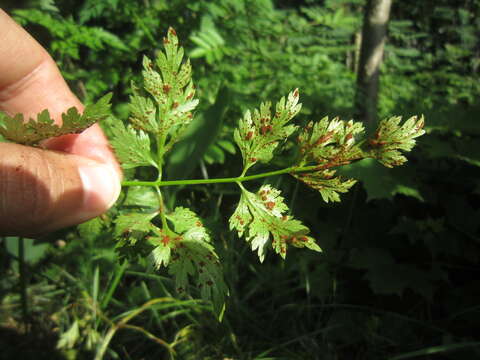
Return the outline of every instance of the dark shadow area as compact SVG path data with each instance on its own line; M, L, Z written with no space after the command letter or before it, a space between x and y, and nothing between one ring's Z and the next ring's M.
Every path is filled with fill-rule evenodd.
M0 327L0 360L10 360L14 359L29 360L65 360L65 358L56 348L57 336L50 335L46 336L40 332L32 331L28 334L22 334L11 328Z

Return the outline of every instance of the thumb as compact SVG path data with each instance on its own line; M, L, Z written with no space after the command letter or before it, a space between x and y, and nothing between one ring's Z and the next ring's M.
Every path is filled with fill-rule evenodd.
M99 215L107 210L116 200L120 192L120 180L118 172L112 166L81 156L8 143L0 143L0 235L16 235L31 236L82 222Z

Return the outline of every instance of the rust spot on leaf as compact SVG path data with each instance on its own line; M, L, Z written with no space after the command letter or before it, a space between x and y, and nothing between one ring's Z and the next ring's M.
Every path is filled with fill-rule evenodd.
M245 137L245 140L249 140L252 139L253 135L253 131L249 131Z
M272 210L275 206L275 202L271 201L267 202L266 201L265 206L270 210Z
M171 89L171 86L168 84L164 84L163 87L163 92L166 94L168 94Z
M170 237L167 235L165 235L163 236L161 241L164 246L167 246L168 245L170 241Z

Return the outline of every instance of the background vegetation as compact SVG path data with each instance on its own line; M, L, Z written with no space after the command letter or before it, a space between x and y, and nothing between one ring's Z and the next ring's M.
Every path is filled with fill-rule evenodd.
M171 190L166 203L186 204L207 220L223 262L230 295L224 320L218 324L208 304L191 299L175 300L169 275L150 269L145 262L127 263L119 260L112 238L112 223L116 208L101 218L40 240L8 238L0 239L0 358L90 359L105 338L112 335L105 358L118 359L369 359L400 359L418 357L434 359L470 359L480 357L478 330L480 324L479 141L480 0L410 1L393 1L380 80L378 116L425 114L427 135L423 136L404 167L390 171L365 160L343 170L363 180L338 205L325 204L318 193L299 186L286 177L269 179L289 195L291 209L311 228L324 252L320 254L302 250L290 251L285 262L270 255L262 265L254 253L229 230L225 215L233 211L237 197L230 186L199 186ZM162 47L161 40L169 25L175 28L192 61L200 104L197 122L177 151L170 155L167 174L170 179L235 176L241 160L231 140L232 129L244 111L266 100L274 100L298 86L303 106L299 121L338 115L345 119L353 118L360 34L365 13L364 0L221 0L217 1L195 0L69 0L5 1L1 4L49 50L77 95L87 103L113 90L114 115L125 121L131 80L139 80L142 53L151 56ZM280 157L279 165L289 160Z

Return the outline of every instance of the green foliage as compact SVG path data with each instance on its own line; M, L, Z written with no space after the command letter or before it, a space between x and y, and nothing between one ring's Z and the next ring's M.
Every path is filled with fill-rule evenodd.
M111 125L112 144L124 169L150 166L158 171L157 180L149 182L125 181L126 186L151 186L156 189L157 207L147 212L123 212L115 219L115 234L120 240L117 247L124 256L135 257L148 251L155 268L168 267L169 273L175 277L176 291L181 294L190 292L189 278L194 278L203 300L212 300L215 313L220 317L223 312L225 297L228 293L219 260L204 225L193 211L181 206L169 213L164 203L161 190L164 156L180 138L193 118L192 112L199 102L194 97L191 66L189 60L183 61L184 49L178 45L177 33L170 27L163 41L165 52L158 52L155 63L145 56L143 60L143 91L133 83L130 99L130 125L125 126L120 122ZM320 248L309 234L309 228L292 217L280 191L269 185L262 186L257 193L249 192L241 185L249 168L258 162L267 163L271 161L279 144L284 142L298 127L288 123L300 112L299 93L298 88L278 102L272 116L270 103L261 103L260 109L246 112L234 133L234 138L242 153L243 169L241 176L233 179L219 179L218 182L236 182L241 190L241 198L237 208L230 219L230 228L237 230L239 237L244 236L263 263L269 245L282 259L286 257L287 246L304 247L320 252ZM362 124L334 119L323 118L319 123L310 123L299 136L300 155L294 166L277 173L291 173L307 185L319 191L325 201L339 201L339 193L346 193L356 180L341 180L332 168L348 164L366 157L378 158L387 166L400 165L405 159L398 150L409 151L422 133L423 119L416 122L413 117L400 127L400 118L394 118L381 123L374 139L369 142L372 146L381 145L380 149L363 151L354 138L364 131ZM43 119L49 112L40 113L38 122L32 120L24 126L19 116L7 122L3 136L16 141L14 134L24 134L28 142L56 134L52 131L42 131L46 124L61 134L71 131L73 126L78 125L80 131L93 120L98 120L107 116L109 94L94 105L87 106L82 116L74 108L63 116L64 123L61 127ZM126 200L138 203L142 199L135 190ZM255 177L267 177L268 173Z
M7 140L21 144L36 145L42 140L53 137L81 132L95 123L108 117L110 113L110 105L111 93L103 97L94 104L88 105L85 107L84 111L81 115L75 107L68 109L67 112L62 114L62 125L58 126L50 116L47 109L38 114L36 119L30 119L25 123L22 113L11 117L0 111L0 134Z
M379 116L387 121L396 113L409 120L413 114L425 114L427 137L416 138L399 129L383 135L392 140L401 134L402 145L364 138L361 131L346 139L348 122L333 118L351 119L359 40L365 0L289 1L248 0L192 1L42 1L26 1L49 16L17 16L51 53L75 93L88 103L109 91L114 91L113 112L117 118L130 120L128 127L111 118L101 122L114 143L119 137L114 133L116 126L134 133L124 141L139 142L140 158L151 157L156 166L145 160L125 170L127 181L147 181L148 185L128 186L112 211L96 221L51 236L45 256L27 267L32 279L27 288L32 317L45 326L12 341L0 330L0 341L7 356L29 358L11 344L29 343L38 334L64 334L77 322L79 332L74 348L61 352L80 359L94 357L84 351L94 343L109 345L104 357L201 359L232 358L280 358L284 359L337 358L373 359L404 358L432 353L447 358L477 358L479 354L475 332L479 325L477 272L479 259L478 186L478 93L478 0L423 2L393 2L381 78ZM159 164L156 129L158 122L157 102L142 86L140 54L146 54L161 77L156 61L168 25L175 27L195 70L193 76L199 101L190 124ZM205 228L222 264L220 278L230 287L224 323L214 321L205 302L189 300L189 296L200 297L199 259L209 246L193 246L196 261L183 257L188 269L185 300L171 299L178 285L163 260L172 261L172 249L161 246L165 228L159 210L163 203L168 230L178 234L170 217L178 207L191 208ZM299 251L290 246L285 260L267 254L260 265L246 225L242 236L251 242L239 241L237 228L230 232L226 220L235 211L239 199L251 211L244 190L234 182L252 180L243 186L252 202L262 202L259 192L266 187L278 191L288 220L302 222L298 226L320 245L324 252ZM288 139L280 138L269 163L257 161L246 177L237 177L245 164L231 137L248 108L252 117L261 100L276 98L296 88L301 89L302 111L288 123L300 129ZM0 322L22 330L15 252L0 251ZM136 214L142 219L153 216L144 229L116 233L115 227ZM407 166L387 168L376 160L394 165L404 154L413 139L418 145ZM91 39L97 28L115 35L129 50L123 50L104 38ZM268 237L266 251L276 252L273 233L260 220L258 231ZM276 218L266 204L252 208L259 220ZM315 145L331 125L336 130L325 146ZM42 336L42 348L33 357L37 359L48 343ZM64 34L57 30L64 24L72 27ZM302 152L297 135L310 150ZM336 156L349 164L333 165ZM128 168L128 148L121 160ZM15 239L1 242L15 249ZM180 186L171 186L164 180L178 180ZM216 184L219 179L229 179L233 184ZM120 330L107 342L111 328ZM128 323L121 322L132 314L139 314ZM163 301L144 307L152 298ZM197 179L194 186L180 179Z

